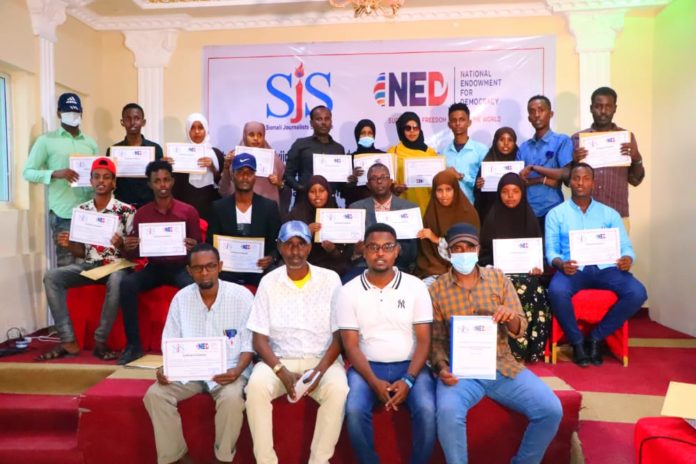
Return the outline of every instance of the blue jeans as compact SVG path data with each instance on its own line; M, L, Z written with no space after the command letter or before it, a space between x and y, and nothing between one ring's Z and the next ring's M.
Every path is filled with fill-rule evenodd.
M57 234L61 232L70 232L71 219L62 218L56 215L53 211L49 211L49 223L53 240L55 241ZM60 267L69 265L75 263L75 258L68 249L55 244L56 262L56 266Z
M600 341L620 328L624 322L636 313L647 299L647 293L645 287L629 272L620 270L616 267L600 269L596 266L585 266L582 271L578 270L574 275L568 276L561 272L555 272L548 289L548 293L551 304L551 310L561 326L570 344L578 344L582 342L584 336L578 327L572 303L572 296L582 289L604 289L613 291L619 299L590 334L590 338Z
M436 389L437 401L437 426L438 436L448 464L464 464L468 462L466 422L468 411L486 395L490 398L504 406L525 415L529 422L516 456L510 462L524 464L540 463L548 446L557 432L563 413L560 401L550 388L527 368L513 378L505 377L498 371L495 380L460 379L456 385L448 386L438 380Z
M374 436L372 420L372 411L378 401L376 395L362 376L351 367L347 373L349 389L346 405L346 423L353 448L360 463L379 463L379 459L374 446ZM411 413L412 425L412 442L411 463L427 463L431 456L436 436L434 380L429 370L425 366L418 375L415 383L404 402ZM402 378L407 372L410 361L387 363L369 362L371 369L379 379L392 383Z

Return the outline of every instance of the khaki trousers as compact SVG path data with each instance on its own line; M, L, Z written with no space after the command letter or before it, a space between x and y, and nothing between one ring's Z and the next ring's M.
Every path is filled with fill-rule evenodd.
M176 461L186 454L188 450L183 434L181 419L177 407L177 403L204 391L205 384L201 382L189 382L185 384L178 382L173 382L167 386L155 383L148 389L143 400L153 425L158 459L158 464L166 464ZM235 382L214 388L210 393L216 403L215 426L215 455L220 461L229 462L233 460L236 450L236 443L239 436L243 421L243 412L245 407L243 392L247 380L243 377L239 377Z
M335 362L325 373L318 386L310 395L319 405L310 452L309 464L326 464L332 456L342 428L346 398L349 391L345 370L342 364ZM258 464L277 464L278 459L273 447L272 401L287 393L281 381L267 364L261 362L255 365L246 388L247 405L247 417L253 441L254 455ZM280 359L290 372L301 373L316 366L320 362L319 358L299 359L286 359Z

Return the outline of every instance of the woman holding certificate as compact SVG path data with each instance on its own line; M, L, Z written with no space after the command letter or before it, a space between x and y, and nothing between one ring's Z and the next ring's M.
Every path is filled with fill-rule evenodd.
M460 188L457 175L451 170L446 170L439 173L433 178L431 198L426 210L423 220L423 229L418 234L418 254L416 260L416 275L425 281L428 286L436 280L438 276L448 271L450 267L450 262L442 257L439 252L440 244L447 231L452 225L464 222L480 228L480 220L476 211Z
M518 151L517 140L517 136L514 130L509 127L500 127L494 134L492 145L482 162L514 162ZM495 191L483 191L484 183L484 179L481 174L480 168L476 180L474 190L474 202L480 218L484 223L488 212L497 201L499 194ZM496 186L490 186L492 189Z
M298 220L307 223L311 232L315 235L321 228L321 224L316 221L316 209L321 208L337 208L329 183L323 176L315 175L308 180L306 195L307 201L298 203L289 214L287 220ZM326 240L322 242L313 242L311 251L308 258L308 262L316 266L333 270L341 276L348 268L351 254L348 250L348 244L336 244Z
M495 265L493 241L499 239L519 239L542 238L542 233L539 224L526 198L525 182L515 173L508 173L501 178L498 185L496 200L484 221L481 231L481 249L478 264L482 266ZM542 275L543 271L542 266L529 269L529 273L506 273L515 287L524 311L529 322L525 337L514 340L510 338L510 347L516 358L528 361L537 361L542 359L550 325L550 307L547 295L547 283Z
M411 158L422 158L432 156L437 156L436 151L425 144L419 116L413 112L405 112L400 116L396 122L396 126L397 132L400 142L388 150L389 153L395 153L397 160L397 183L395 187L395 192L403 198L417 204L423 214L430 199L431 193L431 187L411 188L406 187L405 168L405 160Z
M354 166L356 166L355 156L358 155L384 153L384 151L376 148L374 144L375 143L376 129L374 122L368 119L362 119L356 125L354 129L354 134L357 146L356 150L352 153ZM348 177L348 182L344 188L342 193L345 200L346 206L362 199L370 197L371 193L366 184L358 185L358 178L366 173L368 166L363 167L356 167L352 175Z
M200 217L207 221L210 215L212 202L220 198L216 184L220 179L220 167L225 159L223 153L210 145L210 135L208 129L208 122L204 115L197 113L193 113L186 119L186 136L190 144L203 145L206 155L198 160L198 166L206 168L205 172L196 174L179 172L174 173L175 182L172 191L174 198L192 205L198 212Z

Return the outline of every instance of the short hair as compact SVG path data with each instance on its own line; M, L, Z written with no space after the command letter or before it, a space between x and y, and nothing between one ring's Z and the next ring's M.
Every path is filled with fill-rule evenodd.
M369 226L368 226L365 232L363 241L366 242L368 238L371 234L376 233L382 232L389 233L396 239L397 237L395 229L389 225L384 223L375 223Z
M375 163L369 167L367 173L368 177L369 177L370 172L374 170L375 169L384 169L391 174L388 167L385 164L381 163L377 162L379 163Z
M310 115L309 113L310 119L313 119L315 111L319 110L320 109L324 109L330 112L331 114L331 109L324 105L317 105L310 110Z
M164 160L160 159L161 160L156 160L149 163L146 167L145 175L148 180L150 179L152 173L161 170L165 170L172 174L173 174L173 169L170 163Z
M468 115L466 116L470 116L470 111L469 106L462 102L458 102L451 105L448 110L448 116L452 114L453 112L458 111L463 111Z
M578 162L572 164L569 171L569 177L572 176L573 172L578 169L583 168L587 169L591 172L593 180L594 178L594 168L592 168L592 166L587 163L583 162Z
M122 117L123 115L127 110L131 109L135 109L140 111L143 116L144 119L145 115L143 108L138 104L133 102L126 104L123 108L121 113Z
M591 98L591 102L594 102L595 97L600 96L605 96L612 97L615 104L617 101L617 93L612 88L604 86L605 87L600 87L598 88L592 93Z
M219 252L216 247L211 244L204 242L198 243L192 247L187 254L187 265L191 266L192 257L195 253L202 252L213 252L218 262L220 261L220 256Z
M550 101L549 98L543 95L535 95L528 100L527 107L532 101L536 100L540 100L544 102L545 102L549 109L553 109Z

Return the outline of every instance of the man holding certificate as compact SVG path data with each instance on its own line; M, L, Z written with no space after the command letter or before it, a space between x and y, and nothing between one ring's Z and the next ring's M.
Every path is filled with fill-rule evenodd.
M548 289L552 312L562 327L574 351L573 361L582 367L602 364L601 344L604 339L618 329L639 310L647 298L646 288L629 272L635 258L634 252L620 216L617 211L592 198L594 183L594 170L588 165L582 162L573 166L570 171L571 198L549 212L547 219L545 248L547 261L559 271L554 274ZM587 288L606 289L614 292L619 299L586 339L578 327L571 299L576 292Z
M429 289L433 304L433 324L431 365L438 378L436 393L438 437L448 462L465 464L468 460L466 422L467 413L483 396L487 396L504 406L525 415L529 422L518 451L512 462L539 463L543 457L547 447L555 435L563 415L560 401L549 387L513 356L508 343L508 337L518 337L525 332L527 321L514 288L502 272L495 268L478 267L479 239L477 231L471 224L459 223L448 229L446 237L452 269L441 276ZM460 318L470 316L487 316L488 323L465 324L462 330L451 330L455 315ZM472 346L480 337L481 331L490 331L490 321L497 326L497 337L488 339L491 346ZM489 350L495 350L495 356L488 358Z
M172 189L174 181L171 164L162 159L148 164L146 171L149 186L154 194L154 200L140 208L135 215L132 232L125 240L125 252L128 257L148 257L148 263L141 271L130 274L120 284L120 297L127 342L126 348L119 360L118 364L126 364L142 356L138 324L138 293L163 285L171 285L181 289L193 282L186 269L186 253L201 240L200 220L197 212L192 206L174 199Z
M79 350L68 311L66 299L68 289L98 283L106 283L106 291L100 322L94 334L95 340L94 356L104 360L116 359L116 355L107 348L106 342L117 315L119 303L119 288L121 280L129 273L129 269L120 269L95 282L80 273L111 263L120 261L123 248L123 237L131 231L135 209L130 205L120 202L112 196L116 183L116 167L109 158L102 157L95 160L92 165L90 179L91 186L94 190L94 198L78 206L74 215L84 211L97 216L94 227L80 236L96 236L100 225L104 225L113 217L116 222L116 231L108 230L110 246L97 245L88 239L83 243L72 241L68 232L60 232L56 238L56 243L77 258L83 258L85 262L49 269L44 276L44 285L47 299L61 343L52 350L40 355L38 360L49 360L76 354ZM81 221L74 221L70 229L76 233Z
M235 455L237 441L242 427L244 406L243 391L249 375L253 352L251 344L251 333L246 327L254 296L244 287L218 279L222 266L218 252L212 245L199 243L189 252L187 270L195 282L179 291L172 301L162 335L163 345L173 338L178 343L202 344L209 337L224 337L226 369L209 378L189 381L171 381L160 367L157 371L157 381L148 390L143 401L152 421L159 463L192 462L188 454L177 405L181 401L200 393L209 392L216 403L214 447L216 462L232 462ZM172 377L179 377L174 365L165 365L165 371ZM187 364L187 375L196 368L195 361L189 360Z

